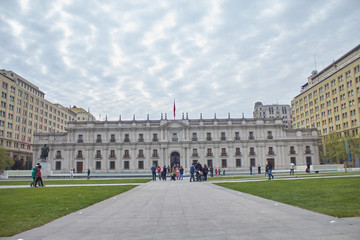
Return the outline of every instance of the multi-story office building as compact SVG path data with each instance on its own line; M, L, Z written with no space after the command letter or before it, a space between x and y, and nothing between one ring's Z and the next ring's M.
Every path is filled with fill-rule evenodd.
M291 103L292 109L292 116L293 128L317 128L319 136L324 136L332 132L336 132L342 135L350 134L354 136L359 136L360 106L360 45L359 45L335 61L320 72L313 71L306 84L302 86L301 93L294 98Z
M94 116L90 113L90 109L89 111L84 110L83 108L79 108L75 106L73 107L71 107L70 110L76 114L74 121L94 121L96 120Z
M149 172L152 164L163 166L178 164L188 169L192 163L199 161L215 168L225 168L232 171L249 169L250 165L254 167L260 164L264 167L267 160L271 161L276 169L288 169L291 162L296 165L319 164L318 141L316 129L285 129L281 119L272 118L254 119L235 119L231 118L225 119L195 119L169 120L165 119L159 120L106 121L68 122L67 133L39 133L34 135L34 159L40 162L41 148L46 143L50 150L48 161L50 165L48 169L56 173L68 173L69 169L75 168L78 173L90 168L93 173L120 173Z
M45 99L45 94L36 86L12 71L0 70L1 105L0 108L0 144L7 149L15 160L22 160L28 169L30 168L33 154L32 144L33 142L33 134L36 132L65 132L68 120L75 117L75 114L71 112L66 108L58 104L53 104Z
M290 128L292 127L291 120L291 109L290 105L282 104L263 105L262 102L256 102L254 106L253 117L256 118L281 118L283 121L285 128Z

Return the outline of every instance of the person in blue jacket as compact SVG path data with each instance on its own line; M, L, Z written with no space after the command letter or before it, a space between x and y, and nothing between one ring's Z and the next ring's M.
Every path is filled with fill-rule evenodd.
M196 169L194 165L191 165L190 170L190 182L192 182L192 179L195 183L195 179L194 174L196 170Z

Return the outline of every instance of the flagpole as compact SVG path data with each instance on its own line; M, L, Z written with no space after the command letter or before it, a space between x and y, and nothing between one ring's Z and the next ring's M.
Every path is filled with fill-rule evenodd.
M176 109L175 98L174 99L174 105L173 109L174 115L174 121L175 119L176 113Z

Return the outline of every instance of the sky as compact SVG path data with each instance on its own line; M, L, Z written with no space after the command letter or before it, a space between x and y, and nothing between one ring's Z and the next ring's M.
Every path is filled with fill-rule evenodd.
M175 100L176 108L176 119L181 119L184 112L190 119L207 118L227 118L229 112L233 118L252 117L255 101L265 104L290 104L314 69L320 71L360 43L360 0L304 0L300 1L278 0L188 0L146 0L73 0L0 0L0 68L13 71L37 86L45 93L45 99L66 107L75 106L89 110L99 120L120 120L132 120L134 115L137 120L145 120L148 114L151 120L159 120L162 113L170 119L174 119L173 110Z

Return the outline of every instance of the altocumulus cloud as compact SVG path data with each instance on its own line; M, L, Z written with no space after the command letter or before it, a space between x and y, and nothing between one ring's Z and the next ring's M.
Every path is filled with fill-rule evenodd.
M0 68L12 70L32 82L45 92L48 100L67 106L74 105L88 109L97 117L101 114L101 120L107 115L109 120L118 120L120 113L123 119L131 119L134 113L137 119L145 119L148 113L151 119L159 119L161 113L167 113L170 118L175 97L178 118L182 112L188 112L190 118L198 118L201 112L203 117L212 118L216 112L218 117L226 117L229 111L232 117L252 116L253 105L257 100L267 104L279 103L288 104L297 94L311 72L315 68L314 57L315 55L318 71L360 43L360 32L356 31L360 9L360 4L357 0L307 1L291 1L281 0L267 1L209 0L200 1L130 1L60 0L56 1L2 0L0 7L0 48L2 55L0 59Z

